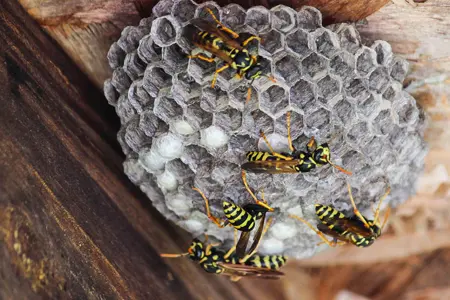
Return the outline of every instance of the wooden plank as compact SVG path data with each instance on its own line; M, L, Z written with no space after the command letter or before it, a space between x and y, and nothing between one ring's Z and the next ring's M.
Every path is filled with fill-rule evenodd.
M168 263L159 257L160 252L180 252L186 249L191 237L172 226L152 207L149 201L124 175L121 164L123 157L115 140L115 136L119 121L100 93L55 44L21 8L16 1L2 1L0 16L0 106L0 265L0 299L68 298L73 299L190 299L253 299L252 295L220 276L211 276L186 259L174 260Z

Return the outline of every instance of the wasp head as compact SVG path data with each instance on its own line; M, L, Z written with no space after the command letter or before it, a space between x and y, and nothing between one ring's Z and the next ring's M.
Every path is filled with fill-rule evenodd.
M330 150L327 143L325 143L321 145L317 147L318 148L314 151L313 156L314 161L320 164L326 164L330 162Z
M245 78L248 80L253 80L258 78L261 77L263 69L261 65L258 63L248 68L248 69L245 74Z
M204 256L205 254L204 247L203 243L199 240L198 239L194 239L191 244L188 250L189 256L192 260L197 261L201 260Z

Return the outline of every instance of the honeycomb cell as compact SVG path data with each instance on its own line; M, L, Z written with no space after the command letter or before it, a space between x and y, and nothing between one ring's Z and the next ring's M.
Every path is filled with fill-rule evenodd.
M341 89L341 85L339 81L337 79L333 78L329 75L326 76L317 83L318 90L318 94L328 101L340 94Z
M136 115L136 111L130 103L126 94L124 94L120 96L116 105L116 112L120 119L122 124L123 124L127 123L130 119Z
M167 73L161 66L159 63L155 65L148 65L145 71L143 80L142 81L142 85L151 97L156 97L160 95L160 91L164 89L167 90L169 89L172 83L172 76Z
M312 31L322 26L322 16L320 12L316 8L310 7L302 7L300 11L298 11L297 16L298 27L310 31Z
M174 2L174 0L160 0L162 1L158 1L156 5L153 7L152 12L156 17L160 17L162 16L169 15L171 12Z
M139 43L139 45L137 49L137 52L140 58L143 62L147 64L158 61L162 58L162 48L153 42L153 41L150 35L146 35Z
M392 102L393 100L397 98L400 93L402 89L402 85L397 82L391 82L391 83L384 92L383 94L383 98Z
M135 80L139 78L139 77L143 75L146 67L146 65L139 57L136 51L135 51L128 53L125 58L123 70L127 73L130 78L130 79Z
M345 24L342 24L344 25L340 27L340 29L338 33L340 41L340 46L345 49L349 52L353 54L355 54L360 48L360 42L361 40L359 34L353 26Z
M114 70L112 75L111 82L111 83L119 93L120 94L124 93L129 87L131 83L131 79L129 77L123 69L124 68L119 67Z
M330 60L330 71L331 73L339 76L344 82L348 82L354 78L354 74L353 76L354 71L355 61L354 56L349 53L345 51L344 51L342 52L341 52L335 56Z
M296 11L286 6L282 5L277 5L279 6L274 7L270 10L271 14L272 28L277 30L285 34L289 33L295 29L297 18Z
M367 118L369 116L377 113L382 101L382 98L380 94L370 94L368 98L362 101L356 103L357 105L358 112Z
M261 43L260 45L262 53L264 51L268 53L268 55L272 55L283 48L284 40L284 36L276 30L272 30L267 33L261 35Z
M119 97L119 94L112 84L111 79L107 79L104 83L103 89L105 97L110 105L115 106Z
M257 94L255 90L250 85L251 91L251 98L246 104L246 99L248 94L248 90L249 86L243 85L241 85L236 88L230 92L228 93L229 101L229 105L232 107L241 111L245 111L244 110L245 107L249 108L250 107L255 108L257 103Z
M251 7L248 11L247 9L247 14L245 20L245 24L249 26L255 30L256 32L261 33L266 32L270 30L270 12L265 8L261 6Z
M301 29L298 29L298 30L286 36L286 43L289 49L291 49L294 53L298 54L301 58L305 57L311 53L312 52L309 40L309 34L305 31Z
M327 72L327 59L324 57L315 53L313 53L309 55L309 56L302 60L302 64L303 70L306 72L304 73L308 75L314 80L316 80L324 76Z
M107 59L111 69L115 69L119 67L123 66L124 61L126 54L126 53L116 42L111 45L109 50L107 54Z
M273 133L274 131L274 123L272 117L271 117L264 112L258 109L257 109L250 114L248 120L244 119L244 123L243 126L251 136L254 136L259 137L259 134L261 130L267 134ZM245 115L244 118L246 117Z
M361 102L368 98L370 95L369 91L367 89L364 84L362 80L358 79L355 79L349 83L345 88L346 92L348 96L354 98L357 102Z
M128 177L134 184L139 184L149 179L148 173L142 167L139 162L137 158L128 157L124 162L123 164L124 172Z
M291 136L292 140L298 139L297 138L301 135L302 135L304 127L303 116L295 111L290 111L291 117L291 122L290 120L291 128ZM283 115L278 117L275 122L275 132L284 137L285 137L287 143L287 127L286 114Z
M197 145L190 145L185 147L183 155L181 157L182 162L186 164L194 171L195 169L196 177L209 177L211 173L212 166L214 161L214 157L208 153L206 149Z
M193 38L199 31L199 29L194 26L195 25L189 24L185 26L180 30L180 35L178 36L176 41L177 45L181 47L186 53L191 53L196 47L193 42Z
M277 85L272 85L266 90L261 93L260 98L260 109L266 113L274 117L284 113L289 103L287 92L281 87Z
M183 104L187 105L191 103L190 99L197 98L201 95L201 86L195 82L194 78L186 72L181 72L176 75L174 81L173 87L174 97L177 102L181 105L177 98L182 99ZM174 94L180 95L178 97Z
M211 178L215 181L219 183L226 184L230 184L239 182L241 180L240 173L240 166L236 164L227 162L222 162L217 165L214 168L211 173Z
M170 16L165 16L156 19L153 24L151 31L151 35L152 39L158 46L163 47L169 46L174 43L176 39L177 33L180 29L180 27L174 18Z
M371 47L375 52L377 61L378 64L387 66L389 64L392 59L392 49L389 43L379 40L375 41Z
M187 65L189 60L188 57L188 53L187 53L180 47L176 44L170 46L163 49L163 59L167 66L169 66L169 70L176 74L183 71L186 71Z
M140 120L139 125L140 129L149 137L153 137L158 136L163 133L167 131L168 127L168 125L156 116L155 115L151 110L148 110L143 112L140 116Z
M385 110L381 110L373 122L375 131L379 134L386 135L390 133L394 129L395 125L393 121L393 118L391 114L391 111L387 109L383 109Z
M179 0L175 1L171 11L172 16L181 24L183 24L189 21L194 18L195 14L196 4L193 2L189 0Z
M153 109L153 106L154 98L151 97L143 87L142 84L142 78L141 80L137 80L132 83L128 91L128 98L130 103L138 113L140 113L146 108Z
M413 161L421 153L424 148L423 141L418 134L413 134L408 137L402 145L401 147L397 148L397 151L399 159L404 163L409 163Z
M214 114L213 123L216 126L221 128L226 131L235 131L239 129L241 127L242 123L242 114L239 110L231 108L229 108L225 110Z
M126 127L124 139L127 144L133 151L138 152L142 147L143 146L149 142L144 132L140 129L139 124L139 118L135 118L128 123Z
M195 12L195 18L199 18L204 19L213 24L215 23L215 21L206 8L209 8L218 19L220 20L220 16L221 8L215 3L211 1L210 1L197 5Z
M274 74L276 78L282 78L287 85L292 86L296 81L300 79L301 75L301 65L299 60L293 55L287 54L289 55L280 56L274 59L273 64L275 66L274 70Z
M353 150L352 150L343 155L342 158L342 165L346 170L350 170L354 174L358 174L358 172L364 168L367 164L364 155L357 151ZM351 193L354 193L353 189ZM347 192L347 196L348 198L348 194Z
M347 139L350 143L355 144L364 145L372 139L371 129L368 123L364 121L360 121L352 126L350 130L348 131L347 135Z
M410 95L406 93L402 93L402 97L397 98L392 105L392 109L395 114L398 124L403 127L403 126L412 125L418 120L419 114L415 101Z
M383 154L388 152L390 149L389 143L387 142L385 138L376 136L363 147L363 152L372 164L375 165L382 163L383 158Z
M178 182L178 183L182 185L188 183L193 184L193 178L195 174L189 167L189 166L184 163L183 163L181 159L175 159L166 163L165 170L170 173L174 175L174 176Z
M374 91L378 93L383 93L383 91L385 91L388 86L389 82L389 75L387 69L384 67L379 67L376 69L370 74L369 79L369 88Z
M175 100L166 96L163 96L161 97L156 98L154 106L154 114L165 122L170 123L174 118L182 116L183 112L182 108L174 101Z
M408 71L409 66L407 61L406 60L395 58L397 59L394 59L391 67L391 71L390 75L396 80L401 83L402 83Z
M332 110L334 114L345 126L352 123L355 120L356 116L351 104L345 99L342 99L334 106Z
M316 46L317 51L321 54L328 58L330 58L337 54L340 48L338 36L334 33L329 30L325 29L321 29L323 30L317 30L315 33L314 38Z
M148 34L148 30L144 28L140 27L128 26L123 29L121 36L118 40L117 43L126 53L129 53L137 49L140 40L147 34Z
M229 148L236 152L239 155L243 157L246 152L256 149L257 145L257 140L248 135L235 134L230 137L229 144Z
M231 28L235 29L244 25L246 16L246 12L240 5L236 4L230 4L222 8L221 22L227 26Z
M124 126L118 131L117 135L117 139L122 151L125 155L129 155L134 153L132 151L131 149L127 144L125 141L125 133L126 127Z
M326 136L328 135L331 128L330 120L331 118L331 113L327 110L323 108L321 108L317 110L306 116L305 117L305 123L307 126L311 135L315 135L319 140L322 136Z
M203 84L207 82L212 80L213 73L214 73L216 68L216 64L214 63L209 63L209 62L198 59L189 59L188 70L189 75L191 75L199 84Z
M290 104L294 107L303 111L304 112L308 110L315 104L315 98L314 85L307 81L303 80L299 80L290 90Z
M170 160L178 158L182 155L184 150L183 143L183 139L177 135L170 133L166 133L154 139L152 144L152 148L163 158Z
M226 92L218 88L215 88L207 87L202 90L202 94L201 98L200 103L201 108L206 111L211 113L216 112L222 111L222 110L226 109L228 101Z
M376 66L376 53L371 49L367 47L363 47L362 49L358 50L356 54L355 53L356 60L356 64L357 70L362 77L366 76L374 70Z

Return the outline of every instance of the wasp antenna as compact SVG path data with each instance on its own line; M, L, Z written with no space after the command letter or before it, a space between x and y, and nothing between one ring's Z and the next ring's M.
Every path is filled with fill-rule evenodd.
M160 254L160 257L171 258L176 258L185 256L189 255L189 252L185 252L187 253L175 254L170 254L166 253Z
M338 165L334 164L329 160L326 161L333 167L339 171L350 176L352 176L352 172L345 169Z

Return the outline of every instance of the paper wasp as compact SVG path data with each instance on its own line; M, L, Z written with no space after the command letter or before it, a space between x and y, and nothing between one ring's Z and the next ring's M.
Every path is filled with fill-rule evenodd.
M352 175L352 173L335 164L330 161L330 150L327 142L318 146L313 136L306 146L306 152L302 151L297 151L292 144L292 140L290 130L290 112L288 112L286 117L288 136L288 142L291 153L278 153L274 151L267 138L262 130L260 133L271 152L255 151L247 152L246 157L248 161L241 166L244 170L255 173L268 173L272 174L281 173L289 173L308 172L314 168L329 164L338 170L348 175Z
M286 262L287 258L280 255L263 256L255 255L256 249L243 259L239 259L234 252L236 247L233 247L226 252L219 250L212 244L205 245L206 241L203 244L199 239L194 239L188 249L188 252L179 254L161 254L160 257L173 258L188 256L194 261L197 261L199 264L206 272L230 276L233 281L237 281L242 277L246 277L251 276L268 279L277 279L284 274L277 269L281 268Z
M390 188L389 187L380 200L377 208L374 213L374 219L371 220L363 216L356 207L351 191L351 187L347 183L350 199L353 207L354 215L351 217L347 217L341 212L330 206L318 204L315 205L316 214L321 223L317 224L317 229L307 221L295 215L290 215L290 217L297 219L304 223L318 234L321 239L327 244L332 247L348 243L353 244L358 247L369 247L379 237L387 221L390 211L389 207L385 215L385 219L380 227L379 218L380 207L383 200L387 197L390 192ZM332 241L328 240L325 235L333 237Z
M242 207L241 207L230 201L224 201L222 202L224 214L227 220L223 221L212 215L210 211L208 198L197 188L193 187L193 189L199 193L205 201L206 213L209 219L213 221L218 227L222 228L229 225L242 232L240 237L236 245L236 253L237 257L242 258L248 253L252 253L257 248L262 237L266 213L274 210L270 207L269 207L263 197L262 201L258 200L249 187L246 178L245 170L241 173L243 181L245 187L256 203L249 203ZM255 233L253 242L249 250L246 251L252 230L256 227L256 220L260 220L257 232Z
M263 74L263 68L259 62L259 56L253 55L248 51L247 46L252 40L256 40L260 41L260 38L256 36L251 36L241 43L238 41L239 35L235 32L220 22L210 8L205 8L218 26L215 26L209 22L203 19L198 19L192 20L192 24L203 30L193 36L193 41L194 45L201 49L208 51L213 56L209 57L202 54L190 55L189 58L197 58L211 63L215 61L216 56L226 63L215 71L211 86L214 87L217 79L218 74L229 68L231 68L237 71L236 76L239 78L245 77L247 80L251 80L250 86L255 79L264 76L274 81L273 78ZM249 87L247 94L247 102L251 97L251 87Z

